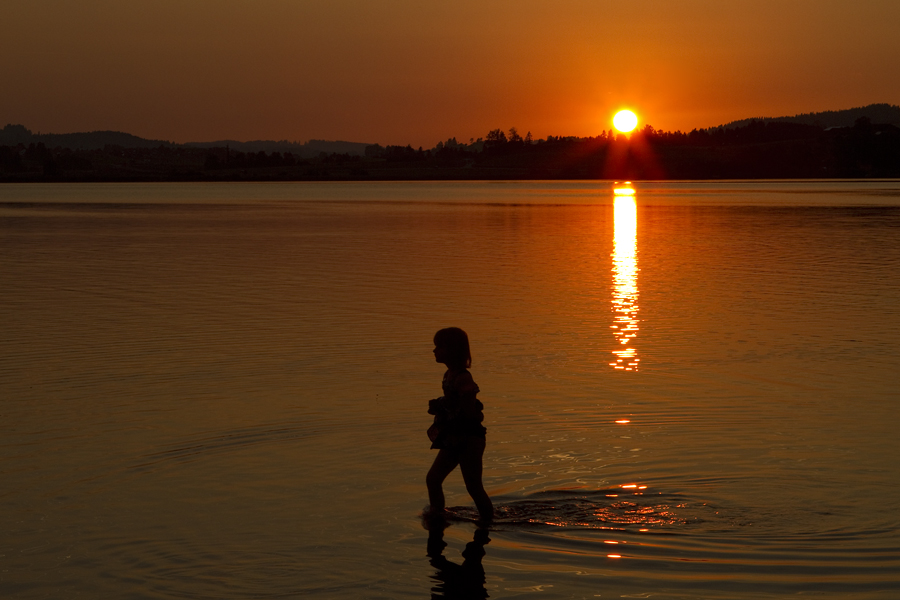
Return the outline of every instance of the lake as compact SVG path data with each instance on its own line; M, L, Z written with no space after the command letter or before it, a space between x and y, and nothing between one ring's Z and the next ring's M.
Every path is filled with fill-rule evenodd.
M733 598L792 597L890 599L900 595L900 181L636 182L553 182L174 184L3 184L0 189L0 574L3 598ZM443 369L431 356L433 332L452 324L468 331L488 431L484 481L499 516L490 530L479 530L458 470L444 483L452 518L446 530L425 530L420 516L428 500L423 478L435 454L426 437L428 400L439 395Z

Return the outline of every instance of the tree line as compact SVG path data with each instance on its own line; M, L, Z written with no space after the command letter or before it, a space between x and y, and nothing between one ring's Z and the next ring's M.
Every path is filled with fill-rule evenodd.
M365 147L364 155L320 152L317 157L300 158L289 152L237 152L228 148L203 148L169 145L152 148L125 148L115 145L93 150L75 150L36 143L0 146L0 181L93 180L220 180L243 179L265 180L350 179L632 178L636 179L834 177L900 177L900 129L890 124L876 124L862 116L850 127L832 128L782 121L752 121L743 126L696 129L689 132L657 130L648 124L627 136L611 130L589 137L555 136L535 140L529 130L523 137L516 128L489 130L484 137L461 142L451 137L430 149L374 144Z

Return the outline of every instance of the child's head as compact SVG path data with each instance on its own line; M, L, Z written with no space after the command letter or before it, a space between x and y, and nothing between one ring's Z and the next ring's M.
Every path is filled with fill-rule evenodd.
M468 336L462 329L455 327L450 327L439 330L434 337L434 345L444 350L445 364L452 366L468 368L471 367L471 357Z

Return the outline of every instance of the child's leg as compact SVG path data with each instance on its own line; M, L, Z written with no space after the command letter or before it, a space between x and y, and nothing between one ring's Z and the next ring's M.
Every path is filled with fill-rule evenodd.
M456 454L445 449L440 449L426 477L426 483L429 496L430 510L433 512L441 512L445 507L445 501L442 489L442 483L452 470L456 467L459 462Z
M483 486L482 478L483 466L483 455L485 448L485 439L468 439L466 446L460 457L459 463L467 490L475 503L482 521L490 521L493 517L493 505Z

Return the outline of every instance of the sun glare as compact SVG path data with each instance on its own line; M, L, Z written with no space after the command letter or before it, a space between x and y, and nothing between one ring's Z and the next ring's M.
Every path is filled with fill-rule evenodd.
M617 130L623 133L627 133L633 130L637 125L638 120L636 114L629 110L621 110L614 116L613 123Z

